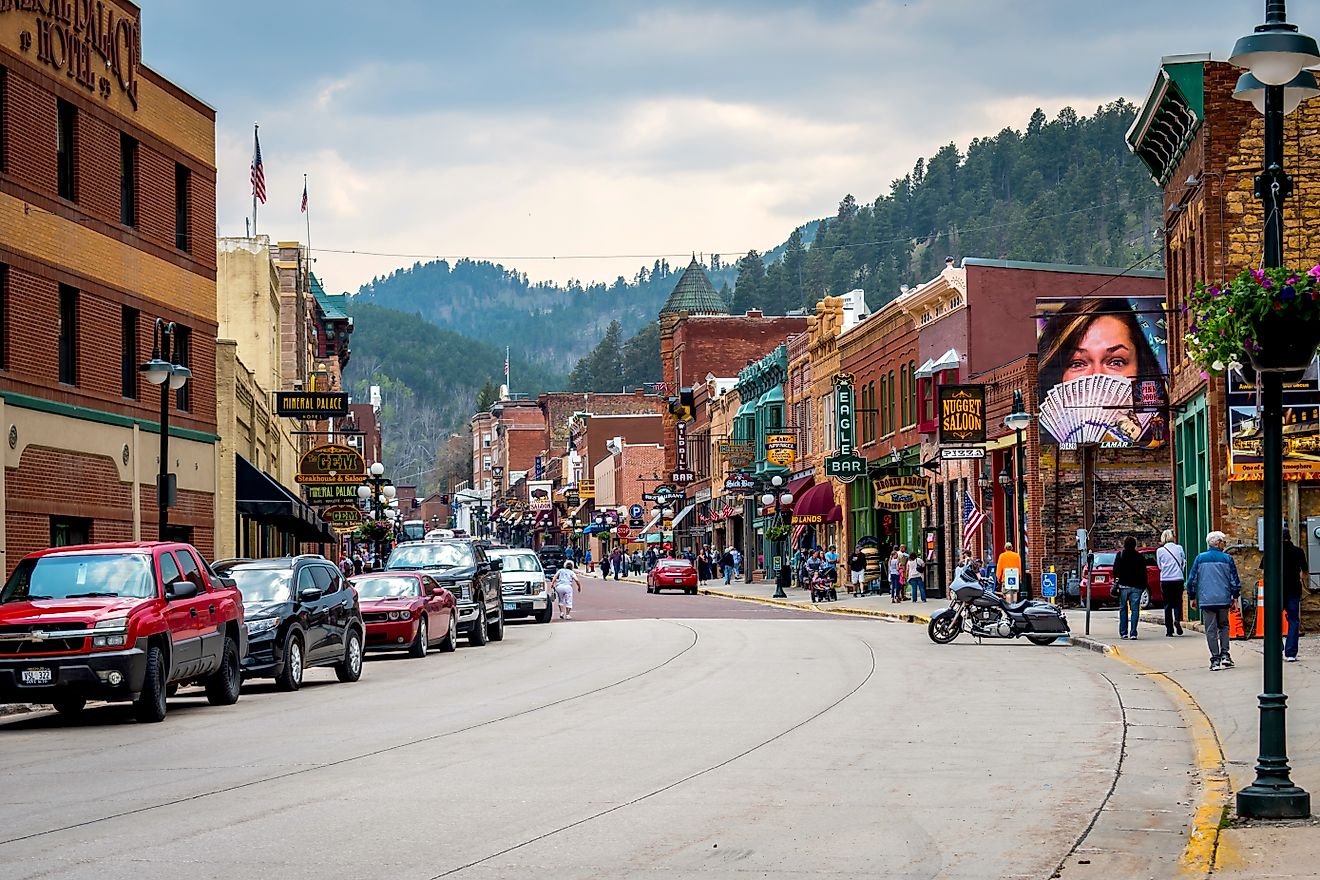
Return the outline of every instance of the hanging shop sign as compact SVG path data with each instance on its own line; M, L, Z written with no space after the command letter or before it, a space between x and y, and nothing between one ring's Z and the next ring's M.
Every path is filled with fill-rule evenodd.
M853 374L842 372L834 376L837 435L837 453L826 458L823 463L825 476L847 483L866 473L866 460L855 454L854 379Z
M849 483L858 477L865 476L867 469L867 460L859 455L838 455L827 457L824 461L824 471L826 476L844 483Z
M940 449L940 458L943 460L977 460L984 459L986 455L986 449L982 446L953 446Z
M939 444L965 444L984 443L986 439L985 389L983 385L940 385L939 390Z
M1315 378L1304 378L1298 381L1285 383L1283 393L1283 478L1289 481L1320 481L1320 392ZM1261 481L1264 473L1262 421L1257 409L1257 395L1254 387L1244 382L1231 371L1227 376L1228 480L1232 482Z
M790 467L797 460L797 443L796 436L792 434L766 434L766 461L772 465L780 467Z
M898 512L918 510L930 506L929 482L924 476L904 476L887 478L873 481L874 497L874 508Z
M304 487L307 501L313 505L333 504L345 501L357 501L357 489L361 481L356 481L349 483L310 485Z
M322 514L323 519L337 532L351 532L361 525L364 519L362 512L359 508L349 505L338 505L327 508Z
M746 495L754 492L757 486L757 481L751 477L744 473L739 472L728 477L725 482L725 490L726 494L739 494Z
M533 481L528 484L529 505L531 510L542 511L552 509L552 484L548 481Z
M755 445L753 441L737 440L729 440L718 443L718 454L723 458L728 468L735 470L740 470L751 466L755 459Z
M596 494L594 484L594 480L582 479L577 483L577 492L580 499L585 500L595 500Z
M359 484L364 481L366 474L365 460L358 451L348 446L340 444L325 444L311 449L301 457L295 481L300 484Z
M680 419L675 423L675 469L670 476L671 482L678 484L685 484L695 481L695 476L689 466L689 452L687 440L687 421Z
M276 413L279 417L319 420L346 417L349 413L349 395L345 393L295 391L297 392L275 392Z

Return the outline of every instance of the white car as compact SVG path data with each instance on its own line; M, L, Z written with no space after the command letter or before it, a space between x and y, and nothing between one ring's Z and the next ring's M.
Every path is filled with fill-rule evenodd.
M549 623L553 615L554 596L547 586L545 573L536 552L528 549L492 549L487 552L490 557L502 560L501 578L502 584L503 613L506 619L534 616L538 623Z

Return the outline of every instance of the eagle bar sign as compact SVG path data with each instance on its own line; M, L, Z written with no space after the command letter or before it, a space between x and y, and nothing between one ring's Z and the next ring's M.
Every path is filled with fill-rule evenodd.
M366 472L364 459L355 449L341 444L325 444L309 451L302 456L295 481L300 484L357 484L363 482Z
M276 392L276 411L278 416L290 418L323 420L348 416L349 411L348 393L320 392Z
M985 391L983 385L941 385L939 389L939 444L969 444L984 443L986 439Z
M838 453L824 460L824 471L826 476L848 483L866 472L866 460L855 454L854 392L854 378L851 373L840 372L833 377L834 383Z

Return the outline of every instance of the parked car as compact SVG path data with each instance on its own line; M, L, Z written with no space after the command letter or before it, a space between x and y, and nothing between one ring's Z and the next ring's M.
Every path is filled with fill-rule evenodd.
M500 573L501 561L488 557L484 548L474 541L456 540L405 542L395 548L386 565L386 571L425 571L453 594L457 601L459 631L465 634L470 645L481 646L490 641L501 641L504 636L504 616L501 592Z
M280 688L293 692L301 686L306 667L332 666L341 682L355 682L361 677L365 635L365 627L357 593L347 585L339 568L319 554L289 557L251 560L227 560L217 569L236 583L244 598L249 649L241 671L245 679L274 678Z
M1081 604L1086 601L1088 581L1094 580L1091 589L1091 608L1097 608L1104 604L1117 604L1117 599L1112 597L1110 593L1113 583L1113 567L1118 551L1105 551L1093 553L1090 566L1084 571L1076 594L1069 594ZM1142 608L1163 606L1163 598L1158 565L1155 558L1155 548L1138 548L1147 562L1147 583L1140 600Z
M425 657L433 643L443 652L455 651L458 636L456 600L453 594L427 573L399 571L361 574L349 579L359 596L366 627L366 650L408 650L413 657Z
M563 567L566 557L564 547L557 545L543 545L537 552L542 568L547 577L552 577L559 568Z
M0 594L0 702L50 703L62 714L78 714L89 699L132 701L138 721L157 722L165 718L169 693L182 684L201 683L212 705L230 705L238 700L241 684L240 667L248 648L242 596L229 579L215 576L194 546L173 542L143 542L72 546L38 551L21 559Z
M692 563L685 559L671 559L666 558L658 560L647 575L647 592L658 593L663 589L683 589L686 594L696 594L698 585L697 572Z
M524 549L493 549L488 555L501 561L501 572L503 611L506 618L518 618L534 616L537 623L550 623L553 616L554 596L547 583L547 575L536 552Z

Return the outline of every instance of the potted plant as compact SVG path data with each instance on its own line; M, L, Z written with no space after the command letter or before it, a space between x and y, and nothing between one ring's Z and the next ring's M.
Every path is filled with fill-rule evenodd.
M1261 372L1304 372L1311 362L1320 343L1320 264L1306 271L1284 268L1245 270L1226 285L1198 283L1188 306L1187 353L1206 374L1241 368L1245 362Z
M391 523L386 520L365 521L357 531L357 535L360 540L373 542L386 540L393 537L393 529Z

